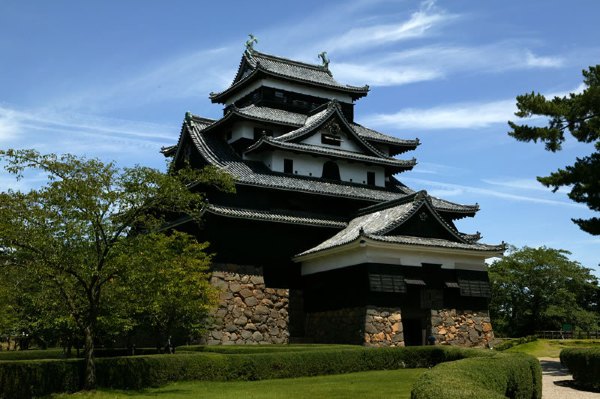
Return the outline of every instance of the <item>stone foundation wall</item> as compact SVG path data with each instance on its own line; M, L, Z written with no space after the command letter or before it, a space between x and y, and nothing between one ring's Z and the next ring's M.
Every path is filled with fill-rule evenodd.
M213 315L213 323L206 336L206 343L210 345L287 343L289 339L288 325L289 321L288 311L289 293L287 289L266 288L264 281L262 267L228 264L214 264L210 282L221 291L218 306Z
M432 310L432 332L437 340L437 344L444 344L468 347L481 347L488 346L489 342L493 340L494 336L488 311L476 311L449 309L443 309L441 310Z
M391 308L366 307L358 307L309 313L306 317L306 334L312 341L320 343L335 343L358 344L380 347L387 346L404 346L403 330L400 310Z
M402 322L400 309L369 307L366 310L364 336L364 344L368 346L374 346L378 347L387 346L391 347L400 346L404 346L404 339Z
M316 343L362 344L364 339L364 330L365 308L361 307L355 308L347 308L318 312L306 313L305 334L307 338Z

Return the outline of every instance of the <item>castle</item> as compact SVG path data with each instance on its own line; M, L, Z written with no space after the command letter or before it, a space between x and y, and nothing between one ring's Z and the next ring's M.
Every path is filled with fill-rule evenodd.
M224 105L223 118L213 120L186 113L177 145L162 149L164 155L172 158L172 167L179 168L188 164L196 168L212 165L229 174L235 182L236 193L226 193L204 187L208 201L201 226L184 217L176 222L177 227L212 243L210 250L216 254L210 281L221 290L220 302L205 340L209 344L236 344L300 342L361 344L376 346L422 345L435 336L437 343L467 346L484 346L494 337L487 309L490 293L485 259L503 254L504 246L479 244L480 235L458 232L455 220L476 215L479 205L460 205L405 186L396 176L413 168L417 160L396 158L419 147L419 139L400 139L359 125L354 119L355 102L368 94L369 86L358 87L341 84L333 78L326 53L321 53L322 65L308 64L258 52L249 40L230 88L210 95L211 102Z

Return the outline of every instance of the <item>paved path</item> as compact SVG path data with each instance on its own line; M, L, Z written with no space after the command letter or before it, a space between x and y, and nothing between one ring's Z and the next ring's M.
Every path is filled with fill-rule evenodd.
M600 393L591 392L578 390L571 385L572 381L572 377L568 372L568 370L562 367L558 358L539 358L543 373L543 399L587 399L589 398L600 399Z

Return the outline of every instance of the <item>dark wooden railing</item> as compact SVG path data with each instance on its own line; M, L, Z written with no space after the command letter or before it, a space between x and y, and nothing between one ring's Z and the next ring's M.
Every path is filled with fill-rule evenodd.
M573 331L549 330L544 331L537 331L535 335L539 338L548 339L575 339L573 338L582 339L600 339L600 330L592 331L578 331L574 333Z

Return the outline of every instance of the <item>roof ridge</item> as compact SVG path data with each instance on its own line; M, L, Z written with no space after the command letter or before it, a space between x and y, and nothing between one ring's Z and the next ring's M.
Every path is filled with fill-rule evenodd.
M313 64L301 61L290 59L292 58L283 57L264 53L254 50L252 55L253 59L256 56L263 57L269 59L273 61L279 61L299 66L304 67L308 67L315 70L327 72L329 70L321 65L317 64Z

